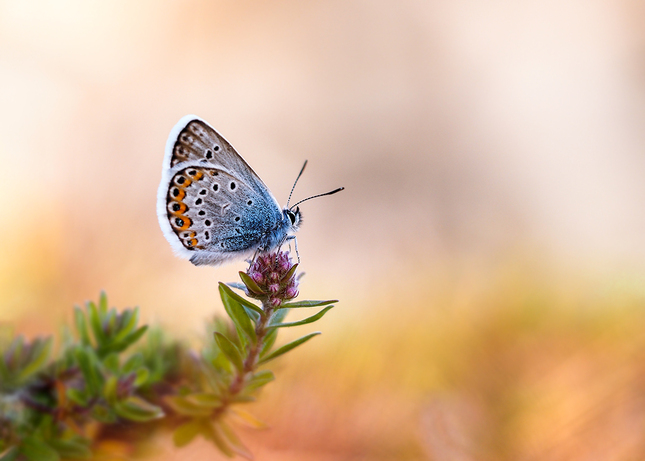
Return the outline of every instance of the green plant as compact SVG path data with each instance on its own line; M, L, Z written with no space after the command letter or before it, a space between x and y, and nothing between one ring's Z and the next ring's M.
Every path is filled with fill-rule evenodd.
M298 294L297 264L293 264L286 253L260 255L246 272L240 272L241 284L219 284L219 292L230 321L217 317L212 324L213 335L198 354L180 342L169 340L158 327L149 331L148 326L139 326L139 308L118 311L109 307L104 293L98 303L88 302L83 309L75 308L73 329L65 329L53 359L51 338L37 338L28 343L22 336L0 338L0 461L87 459L104 449L102 442L108 437L133 446L146 440L156 429L171 429L175 446L182 447L199 435L211 441L227 456L239 455L251 459L252 455L233 430L231 417L255 427L263 427L262 423L238 405L253 401L258 390L273 380L274 375L265 365L320 333L310 333L280 347L275 347L279 329L314 323L333 307L334 301L292 301ZM324 307L317 313L300 321L284 322L290 309Z

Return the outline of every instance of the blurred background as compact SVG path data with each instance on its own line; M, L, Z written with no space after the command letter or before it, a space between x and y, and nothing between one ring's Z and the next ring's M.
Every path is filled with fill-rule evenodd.
M204 322L221 309L216 281L235 281L244 261L218 268L198 267L174 257L160 230L154 209L167 133L183 115L194 113L208 121L236 147L283 204L304 159L310 163L293 196L298 199L345 185L345 192L303 204L305 222L298 239L304 277L301 298L342 300L316 327L325 333L278 364L275 380L251 410L271 425L270 430L242 434L260 460L622 460L645 458L645 27L645 6L636 0L611 1L335 0L300 2L114 0L110 2L0 0L0 157L5 211L0 216L0 323L30 335L52 333L71 318L72 307L105 291L117 307L140 305L145 320L168 326L178 338L204 338ZM157 459L220 456L204 442L176 451L162 442Z

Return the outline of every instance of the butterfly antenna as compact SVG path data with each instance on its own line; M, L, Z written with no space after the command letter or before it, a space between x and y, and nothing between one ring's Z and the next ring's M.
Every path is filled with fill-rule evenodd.
M293 185L290 193L289 196L286 207L288 208L289 207L289 203L293 192L296 186L299 179L303 173L307 164L308 161L306 159Z
M341 191L344 190L344 187L341 187L329 192L312 196L302 200L293 205L290 209L294 208L298 205L308 200L324 196L332 195Z

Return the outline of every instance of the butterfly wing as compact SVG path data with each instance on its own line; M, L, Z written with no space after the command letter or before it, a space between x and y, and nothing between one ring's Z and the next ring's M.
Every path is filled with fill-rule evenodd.
M196 265L206 264L217 265L230 259L243 257L255 251L262 236L274 228L282 218L281 210L274 197L258 176L226 140L204 121L193 116L186 116L172 130L168 140L157 201L157 211L160 224L165 236L177 254L190 259Z
M205 121L193 115L187 115L180 120L171 131L167 142L164 163L164 170L168 170L183 162L196 160L243 176L246 183L260 193L267 193L278 208L281 208L262 180L238 153L229 142Z

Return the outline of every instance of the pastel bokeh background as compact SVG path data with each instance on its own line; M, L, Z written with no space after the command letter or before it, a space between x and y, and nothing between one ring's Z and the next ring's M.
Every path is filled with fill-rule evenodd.
M0 232L0 321L30 335L55 332L77 303L96 298L103 288L117 307L139 305L146 320L166 325L179 337L204 337L204 321L220 310L216 281L233 281L244 263L201 269L174 257L157 224L155 202L165 142L170 129L184 114L196 113L217 128L258 172L282 204L304 159L311 162L294 195L298 199L345 185L344 193L303 204L305 222L298 239L305 276L300 296L313 299L337 297L342 301L318 326L325 333L279 364L276 378L252 409L273 426L269 431L243 434L259 460L617 460L645 458L645 60L645 7L636 1L338 1L115 1L109 2L0 0L0 156L4 193ZM158 460L217 455L205 442L177 452L161 440Z

